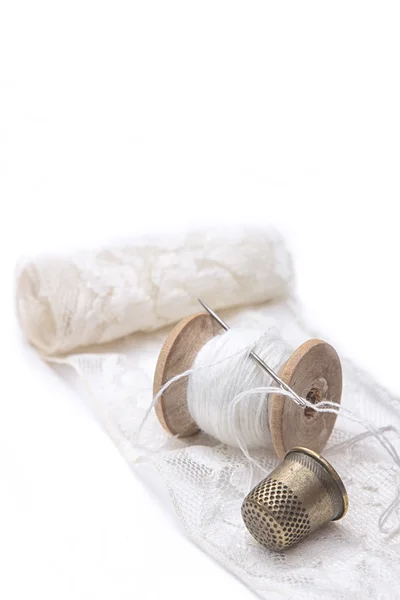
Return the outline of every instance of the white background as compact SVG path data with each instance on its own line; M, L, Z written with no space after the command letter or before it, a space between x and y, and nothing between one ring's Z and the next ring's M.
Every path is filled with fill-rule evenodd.
M244 1L78 1L60 2L3 0L0 9L0 166L2 302L0 453L0 598L8 599L197 599L209 597L251 598L243 586L188 541L178 522L131 471L75 394L23 343L13 313L12 285L14 264L18 254L90 244L110 236L198 222L242 221L277 224L285 233L296 260L299 294L311 319L343 353L351 356L395 392L400 392L398 361L400 291L398 286L400 167L400 7L398 2Z

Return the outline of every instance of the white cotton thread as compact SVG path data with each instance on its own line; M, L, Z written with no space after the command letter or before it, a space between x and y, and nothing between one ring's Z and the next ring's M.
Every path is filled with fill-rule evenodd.
M221 360L207 364L200 365L195 368L193 367L176 375L167 381L159 390L153 398L151 403L148 408L138 428L138 436L143 428L152 411L155 407L158 401L166 391L168 389L176 382L190 375L195 370L206 370L233 359L242 354L248 356L255 346L254 338L252 341L247 347L242 347L232 354L223 357ZM264 335L257 335L257 341L263 339ZM179 435L175 435L174 437L179 437Z
M241 329L232 329L208 341L198 353L188 379L187 398L189 412L198 426L205 432L226 444L237 447L251 449L267 447L271 445L271 437L268 424L268 394L263 393L246 395L241 402L233 404L235 398L250 389L272 386L273 382L270 376L254 361L248 356L252 349L277 373L291 354L291 350L274 329L269 330L261 337L255 330Z

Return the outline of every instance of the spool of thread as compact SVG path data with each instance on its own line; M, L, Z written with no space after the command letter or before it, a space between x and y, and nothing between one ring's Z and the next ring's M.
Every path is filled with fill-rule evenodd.
M248 357L247 346L253 344L258 353L297 394L314 402L325 400L340 402L342 387L342 375L339 357L332 346L321 340L308 340L293 352L276 333L268 332L263 336L244 330L234 330L221 334L220 328L208 314L201 313L184 319L171 331L160 352L154 379L154 394L157 395L170 380L191 369L188 377L179 378L163 391L156 404L156 413L163 427L172 435L189 436L202 430L223 442L235 446L250 448L265 447L272 443L277 455L282 458L291 448L301 445L320 453L325 446L336 422L336 414L316 412L309 408L303 408L277 391L268 396L264 393L246 395L246 390L272 385L271 379ZM241 399L234 401L241 394Z
M268 477L263 480L248 494L242 505L242 518L249 532L259 543L271 550L284 550L304 539L314 531L328 522L341 519L347 513L348 503L348 496L341 478L327 460L306 448L294 448L286 456L284 460Z

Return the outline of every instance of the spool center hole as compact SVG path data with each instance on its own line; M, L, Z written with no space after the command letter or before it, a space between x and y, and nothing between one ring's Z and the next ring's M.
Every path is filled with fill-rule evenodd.
M319 388L313 387L309 392L306 397L307 400L313 404L317 404L318 402L322 401L322 396L321 392ZM304 410L304 414L306 418L310 418L314 416L317 412L312 408L307 406Z

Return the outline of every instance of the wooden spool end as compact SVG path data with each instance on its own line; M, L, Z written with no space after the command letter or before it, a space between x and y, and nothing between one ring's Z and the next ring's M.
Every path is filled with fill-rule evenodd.
M310 400L315 403L323 399L340 403L342 388L342 374L340 360L334 348L324 341L313 339L304 343L291 355L279 375L297 394ZM268 406L269 425L273 444L277 454L281 459L292 447L301 446L320 453L324 449L335 424L336 415L331 413L320 413L300 407L291 399L278 393L270 395ZM213 337L224 332L208 313L199 313L182 320L173 329L168 336L160 352L155 372L153 388L154 396L173 377L191 369L199 350ZM187 390L188 378L184 377L170 385L158 400L155 409L159 420L164 428L171 434L186 437L196 433L200 430L189 413L187 403Z
M185 318L176 325L169 334L161 350L156 367L153 385L153 394L156 395L159 391L171 378L184 372L191 368L199 351L209 340L222 332L220 327L208 313L200 313ZM200 430L189 413L187 405L187 389L188 379L185 377L173 383L162 395L158 400L155 409L159 420L165 429L171 434L186 437L196 433Z
M302 344L290 357L280 372L281 379L287 384L300 396L308 399L314 404L323 400L340 403L342 391L342 373L341 364L338 354L330 344L318 339L311 339ZM319 453L324 449L334 427L338 415L331 413L316 412L309 408L303 409L290 398L278 394L270 394L268 407L270 432L275 450L279 458L283 458L290 449L297 446L301 446Z

